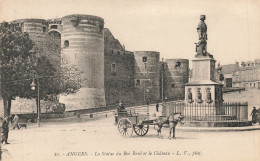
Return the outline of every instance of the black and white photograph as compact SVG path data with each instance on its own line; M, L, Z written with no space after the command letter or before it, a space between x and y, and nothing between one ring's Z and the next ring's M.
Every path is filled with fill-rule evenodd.
M260 0L62 0L0 0L0 161L134 161L259 161L260 155Z

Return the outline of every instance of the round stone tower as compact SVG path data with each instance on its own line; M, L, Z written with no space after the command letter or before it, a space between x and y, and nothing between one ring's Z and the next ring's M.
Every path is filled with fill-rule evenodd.
M20 19L18 20L14 20L13 23L18 23L22 27L22 31L25 32L29 33L30 34L41 34L45 32L47 32L47 24L46 20L42 19Z
M136 100L141 101L152 101L159 100L160 98L160 64L159 60L160 54L159 52L151 51L136 51L134 52L135 62L135 74L134 78L135 84L135 92Z
M167 99L183 99L185 95L184 93L185 91L184 83L188 83L189 75L189 60L187 59L166 59L164 67L164 97Z
M66 107L66 110L75 110L92 108L106 105L105 99L104 84L104 34L103 36L104 21L102 18L94 16L88 15L70 15L62 18L61 46L62 50L61 58L62 63L62 67L68 66L67 67L75 69L73 72L79 73L80 87L76 93L65 95L60 95L60 102L65 103ZM78 81L75 78L74 81Z
M0 117L4 117L4 112L3 103L2 90L2 81L1 83L2 80L1 75L2 77L1 69L0 72L0 107L1 105L0 112ZM0 65L2 63L0 58Z

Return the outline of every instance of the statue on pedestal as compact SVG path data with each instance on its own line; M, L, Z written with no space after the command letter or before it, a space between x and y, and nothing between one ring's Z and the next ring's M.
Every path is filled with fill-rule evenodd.
M201 15L200 18L201 21L199 23L197 29L199 40L199 42L194 44L196 44L196 49L197 55L199 55L206 56L207 54L207 40L206 42L207 38L207 26L204 21L205 21L206 17L205 15Z

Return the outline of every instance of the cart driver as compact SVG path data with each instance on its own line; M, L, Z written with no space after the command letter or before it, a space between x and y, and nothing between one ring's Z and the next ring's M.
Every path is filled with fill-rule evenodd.
M118 108L118 112L122 112L125 111L125 108L122 102L120 100L118 105L119 107Z

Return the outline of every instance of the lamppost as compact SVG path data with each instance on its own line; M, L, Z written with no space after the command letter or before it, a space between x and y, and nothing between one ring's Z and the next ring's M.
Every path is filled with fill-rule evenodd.
M162 94L161 92L162 98L162 105L163 107L164 95L164 60L162 57L162 74L161 72L162 75L161 80L162 78L161 83L162 81L161 88L162 92L161 90Z
M146 88L146 97L147 109L147 113L149 116L149 92L150 92L148 88Z
M146 102L147 106L147 115L149 115L149 99L148 101L149 94L149 90L146 83L147 83L147 77L146 72L147 74L147 68L146 70L147 66L147 62L146 64L147 60L147 57L143 57L144 67L145 67L144 76L145 77L144 82L144 101Z
M36 76L37 82L37 108L38 106L37 113L38 114L37 119L38 127L40 127L40 112L41 114L40 105L40 86L38 74L35 70L34 73L35 75L33 76ZM36 85L34 81L36 80L34 78L33 80L30 86L31 86L31 90L32 90L34 91L36 87Z
M145 67L144 74L144 79L145 77L144 82L144 92L143 90L144 94L144 98L143 96L144 100L144 102L148 101L146 99L146 91L145 91L147 87L146 86L146 80L147 82L146 77L146 71L147 73L146 68L146 60L147 59L143 58L144 66Z

